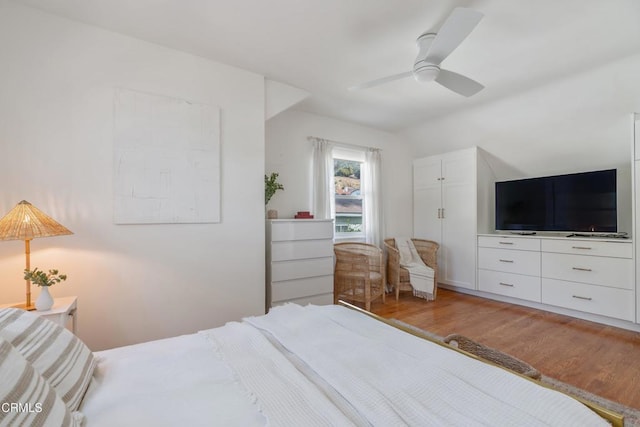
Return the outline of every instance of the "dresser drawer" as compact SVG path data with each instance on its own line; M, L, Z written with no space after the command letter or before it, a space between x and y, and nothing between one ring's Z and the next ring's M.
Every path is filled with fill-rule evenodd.
M480 269L478 272L478 289L481 291L537 302L541 302L541 283L539 277L486 270Z
M302 220L274 221L271 222L271 241L301 240L314 239L333 239L333 221L323 221L300 219Z
M273 302L288 300L322 294L333 293L333 274L326 276L322 276L284 281L272 282L271 287L271 294Z
M545 252L550 252L570 254L610 257L627 258L632 258L632 242L608 242L588 240L573 240L547 239L542 241L542 250Z
M293 260L311 258L315 258L333 256L333 243L332 239L325 239L323 240L311 240L289 241L280 241L272 242L271 247L271 261Z
M287 261L273 262L271 265L271 282L298 279L308 277L323 276L333 274L334 261L333 257L328 257L326 258L322 258Z
M540 251L540 239L534 238L528 238L509 236L478 236L478 246L483 247L508 249Z
M633 259L589 256L553 253L542 253L542 277L618 288L627 289L632 289L633 283Z
M635 297L632 290L619 289L544 278L542 280L542 303L606 316L631 321L635 319L634 306Z
M536 276L540 276L540 253L520 250L512 250L489 248L478 248L478 267L483 269Z

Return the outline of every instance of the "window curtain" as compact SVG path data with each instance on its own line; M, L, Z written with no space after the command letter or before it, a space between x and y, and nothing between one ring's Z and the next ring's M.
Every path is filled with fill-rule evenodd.
M332 156L333 144L325 139L309 137L313 144L313 213L315 217L319 219L329 219L333 218L335 209L333 182L333 158Z
M373 148L368 148L365 152L365 157L362 186L363 187L364 201L363 211L364 217L366 242L382 248L384 231L383 226L384 222L381 202L382 198L381 161L381 150Z

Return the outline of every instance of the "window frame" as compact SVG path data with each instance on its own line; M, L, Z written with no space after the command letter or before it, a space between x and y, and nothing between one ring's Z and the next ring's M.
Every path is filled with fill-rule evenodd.
M362 190L362 185L365 161L365 155L364 151L352 149L340 148L335 148L332 154L332 158L335 164L335 160L342 160L360 163L360 181L361 183L359 196L340 196L335 193L335 181L332 189L333 207L334 227L334 240L340 240L363 241L366 237L365 231L366 227L366 221L364 209L365 199L364 193ZM339 197L344 199L355 200L361 200L362 207L362 211L358 217L361 218L362 229L358 232L338 232L338 214L336 211L336 203ZM335 180L335 165L333 175ZM343 217L346 215L339 215Z

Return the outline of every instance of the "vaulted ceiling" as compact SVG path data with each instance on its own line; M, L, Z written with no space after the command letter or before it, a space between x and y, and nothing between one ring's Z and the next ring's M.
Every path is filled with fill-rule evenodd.
M426 151L423 141L430 138L432 152L474 143L491 147L496 139L510 139L515 130L521 129L524 142L532 132L557 147L559 141L544 134L542 123L555 123L555 135L574 135L562 117L581 123L593 123L592 117L605 117L604 128L623 113L640 109L640 1L627 0L269 0L13 0L73 19L236 66L312 93L310 97L298 105L298 109L397 133L417 145L417 152ZM410 78L359 91L348 91L349 86L411 69L416 53L415 38L426 31L437 31L456 5L483 12L485 18L441 65L483 83L486 89L468 99L433 83L423 85ZM582 127L578 134L593 135L593 130ZM598 139L610 137L604 131Z

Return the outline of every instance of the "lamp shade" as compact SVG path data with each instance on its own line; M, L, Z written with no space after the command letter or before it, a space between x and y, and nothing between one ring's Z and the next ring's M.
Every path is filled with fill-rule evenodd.
M4 216L0 221L0 240L30 240L35 238L74 234L69 230L63 226L28 202L23 200Z

